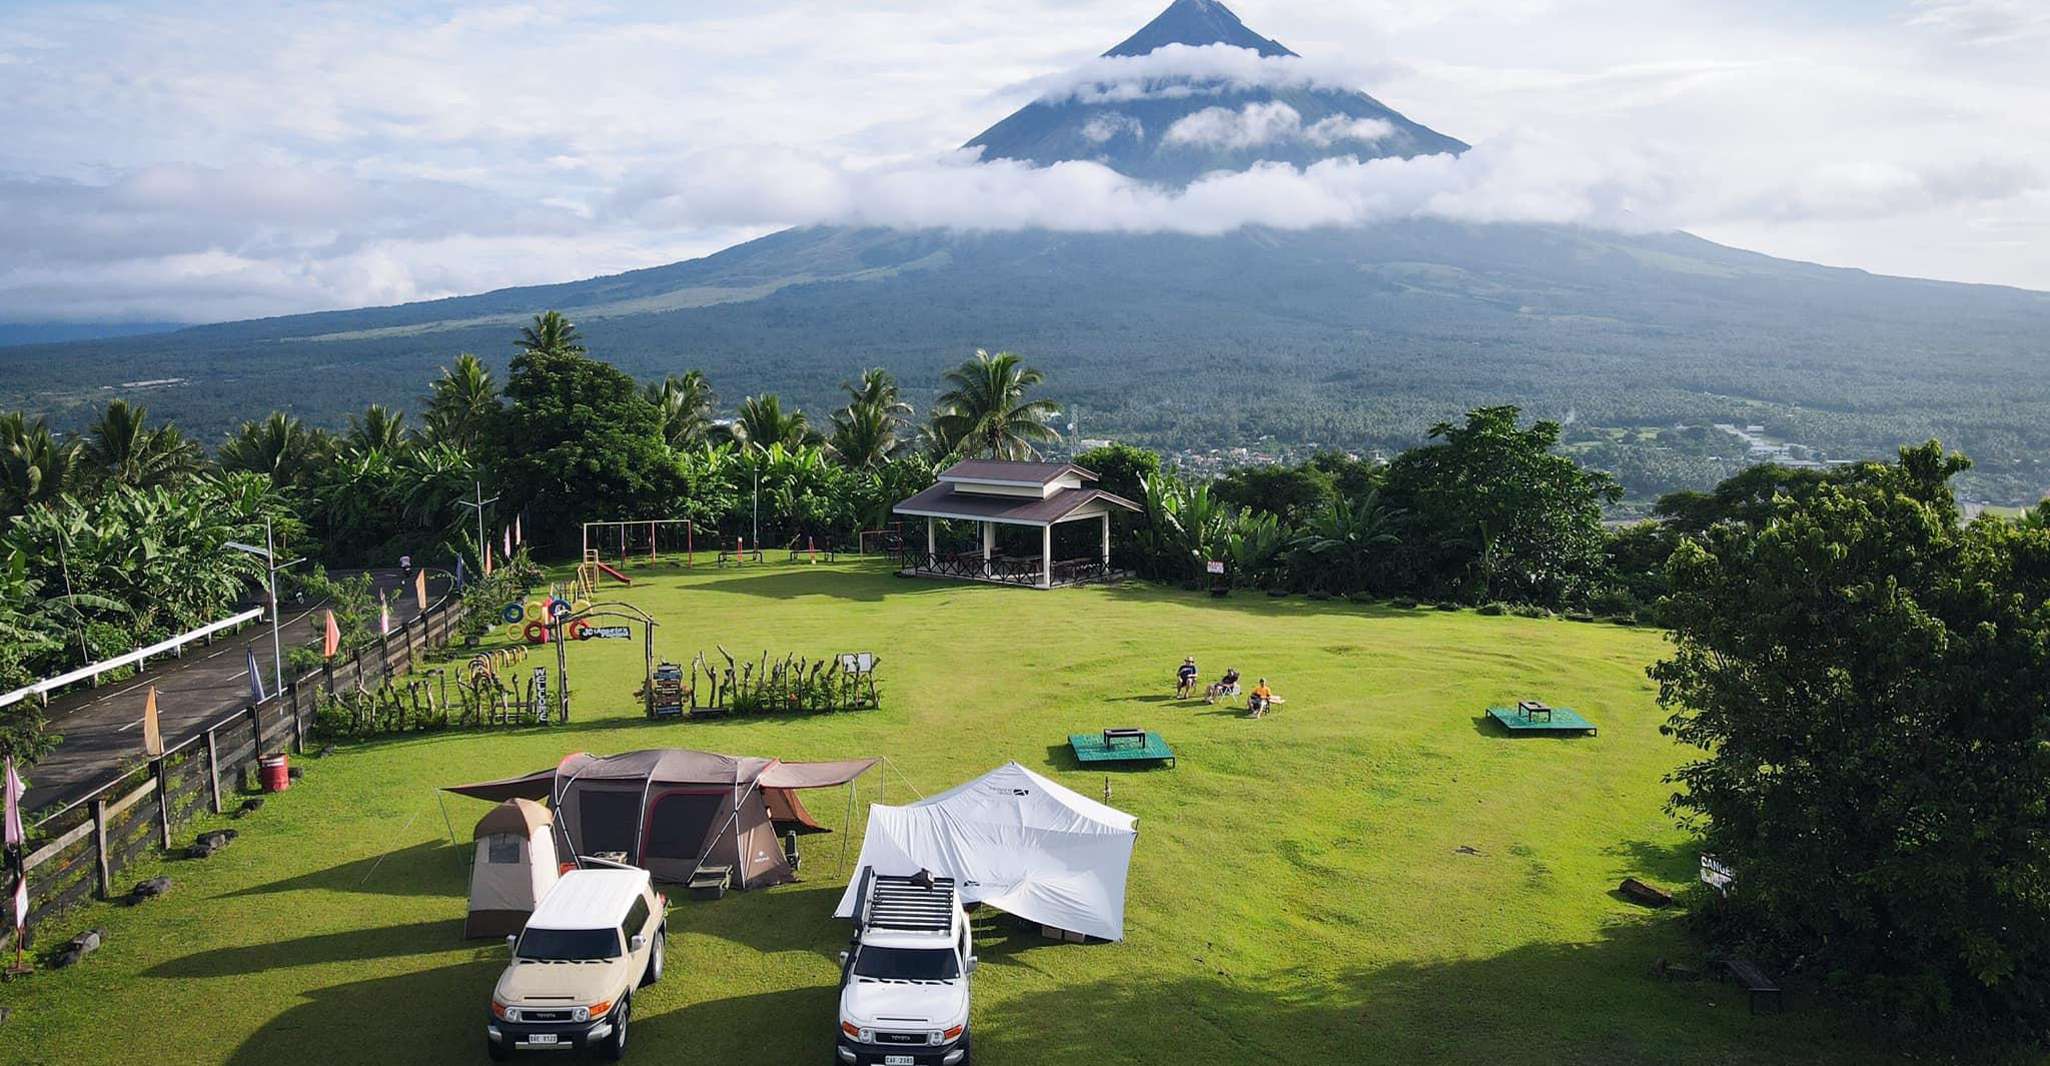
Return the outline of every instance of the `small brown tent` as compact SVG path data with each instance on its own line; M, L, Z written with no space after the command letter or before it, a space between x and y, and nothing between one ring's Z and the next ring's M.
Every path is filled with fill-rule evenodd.
M502 936L520 931L536 905L559 878L551 815L545 807L529 799L517 798L504 801L481 818L473 831L477 851L471 877L469 910L465 925L465 937Z
M793 874L776 841L777 818L788 820L792 829L817 828L792 792L847 784L874 766L875 758L816 763L785 763L769 758L734 756L680 749L653 749L603 757L580 753L565 758L557 767L514 778L450 787L446 791L488 800L519 798L548 801L554 809L556 834L562 855L586 856L618 852L662 881L682 883L700 866L731 866L736 887L763 887L790 880Z

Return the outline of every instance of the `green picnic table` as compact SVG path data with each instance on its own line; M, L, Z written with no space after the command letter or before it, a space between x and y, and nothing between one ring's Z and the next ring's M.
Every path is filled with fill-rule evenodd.
M1083 763L1165 762L1172 768L1176 758L1174 750L1157 734L1135 729L1109 729L1099 733L1071 734L1068 739L1076 758Z

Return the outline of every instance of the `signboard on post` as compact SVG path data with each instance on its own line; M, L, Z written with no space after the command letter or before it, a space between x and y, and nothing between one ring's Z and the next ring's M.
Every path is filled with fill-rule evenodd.
M550 718L549 703L549 685L548 672L546 666L536 666L533 671L532 698L532 705L535 721L539 724L547 724Z
M575 639L581 640L602 639L631 639L633 634L630 627L626 625L613 626L585 627L574 630Z
M1221 575L1225 573L1225 562L1221 560L1211 560L1207 562L1207 573L1214 575Z
M1734 870L1713 857L1703 853L1700 857L1700 882L1715 889L1722 895L1727 895L1729 887L1734 882Z

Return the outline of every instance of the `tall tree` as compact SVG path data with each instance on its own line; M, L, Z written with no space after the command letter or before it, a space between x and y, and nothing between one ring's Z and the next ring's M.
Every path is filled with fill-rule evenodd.
M53 501L72 487L81 460L79 442L59 442L41 417L30 423L20 411L0 415L0 521L21 514L36 504Z
M1048 423L1058 410L1049 400L1026 398L1031 389L1045 380L1041 371L1023 365L1019 357L1007 351L992 355L978 348L974 357L943 375L946 390L939 396L933 419L936 438L953 442L965 456L1005 459L1028 459L1036 456L1038 446L1057 439L1057 433Z
M86 463L108 482L135 487L174 483L197 471L203 459L199 447L171 425L153 429L147 425L146 408L117 399L112 400L86 432L83 455Z
M442 368L441 376L432 386L424 421L425 436L431 441L448 444L474 454L483 449L492 438L502 408L491 372L474 353L459 353L452 365Z
M307 428L297 419L283 412L273 412L263 420L246 422L224 443L216 458L222 470L251 472L264 475L278 488L302 485L333 447L327 434Z
M529 535L545 543L572 543L577 521L647 516L641 508L655 501L674 499L681 483L680 459L663 441L661 418L630 377L608 364L576 354L530 351L513 359L507 384L506 455L501 477L509 496L500 506L508 512L525 504L530 506Z
M1963 526L1947 480L1969 464L1931 444L1902 450L1898 464L1869 464L1800 495L1780 495L1761 523L1723 522L1680 544L1669 564L1674 654L1649 670L1671 719L1665 731L1703 755L1677 772L1673 809L1735 873L1719 931L1781 961L1801 956L1835 988L1867 999L1879 1015L1954 1032L1978 1030L2043 1039L2050 1026L2050 653L2050 531L1992 519Z
M405 450L404 413L374 403L367 406L361 415L351 417L349 430L344 439L345 446L359 454L377 452L396 457Z
M841 385L849 397L849 404L833 416L834 429L828 446L844 465L857 469L870 469L883 465L899 455L906 446L901 434L911 412L910 405L902 401L894 378L882 367L865 371L858 381Z
M514 343L520 351L531 354L546 354L555 355L584 354L586 350L576 326L559 312L551 310L535 316L531 325L522 328L521 337Z
M785 411L778 396L771 393L744 399L737 410L735 420L728 428L729 434L739 443L762 449L781 444L788 448L796 448L819 441L818 436L811 428L806 416L795 408Z
M664 438L673 449L689 448L705 442L711 432L713 412L716 408L717 396L705 374L695 369L680 375L670 375L660 383L646 385L645 394L661 416Z

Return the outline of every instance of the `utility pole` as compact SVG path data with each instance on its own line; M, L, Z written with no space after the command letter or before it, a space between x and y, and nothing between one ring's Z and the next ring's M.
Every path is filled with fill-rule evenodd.
M479 553L480 576L485 554L488 550L485 539L484 508L490 504L495 502L501 497L495 496L487 500L481 496L481 479L475 483L476 502L457 500L459 505L471 508L475 511L477 522L477 542Z
M277 585L277 573L304 561L303 556L280 564L276 558L272 520L266 516L266 540L263 548L234 541L225 542L223 547L248 553L264 559L267 568L274 660L273 685L281 688L283 679L280 628L281 605Z
M756 456L753 466L753 503L752 536L750 543L756 544L756 551L760 551L759 520L759 468L760 456Z

